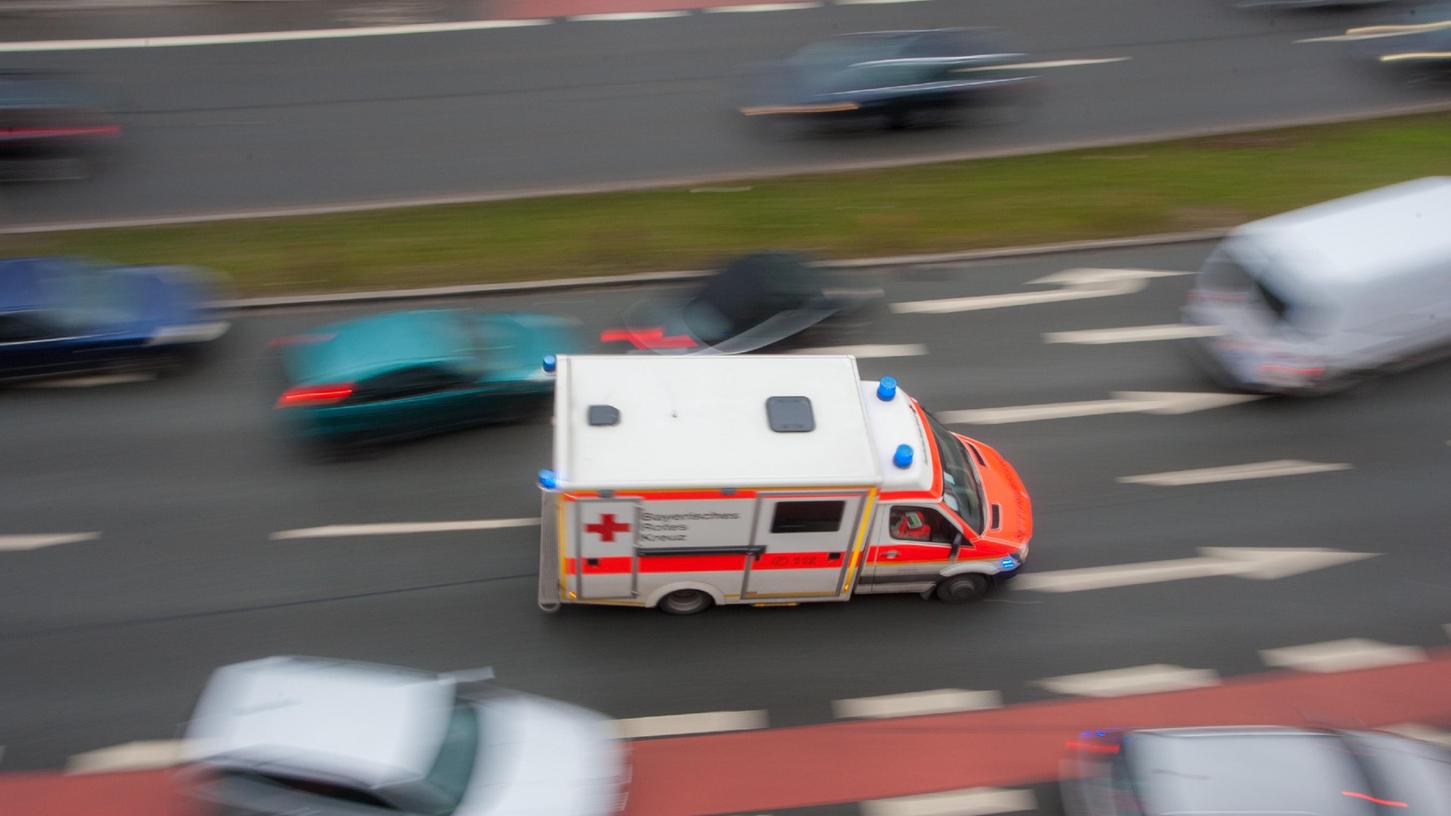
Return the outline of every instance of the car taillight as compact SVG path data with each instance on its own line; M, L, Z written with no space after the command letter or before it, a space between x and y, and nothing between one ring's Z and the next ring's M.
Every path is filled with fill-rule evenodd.
M278 408L304 405L317 405L335 403L345 399L353 393L353 386L350 382L343 384L333 384L300 386L289 389L280 396L276 404Z
M600 340L605 343L628 342L637 349L646 350L692 348L697 345L694 339L686 335L665 335L665 327L652 327L639 329L607 329L601 332Z

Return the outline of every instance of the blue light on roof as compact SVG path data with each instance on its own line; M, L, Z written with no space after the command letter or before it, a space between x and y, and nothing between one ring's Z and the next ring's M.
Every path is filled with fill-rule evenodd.
M542 364L543 370L547 373L554 373L557 368L557 356L552 354L548 354L543 357Z
M878 398L884 402L893 400L897 392L897 382L894 377L887 376L882 378L879 382L877 393Z
M911 466L914 456L912 446L905 444L901 444L896 449L893 456L893 464L900 469L905 469Z
M1015 559L1011 556L1005 556L1000 561L1000 566L1005 570L1009 570L1016 569L1018 565Z
M1099 737L1104 737L1106 736L1106 732L1101 730L1095 732L1095 735Z
M543 469L539 471L538 478L539 485L546 490L553 490L557 488L558 484L557 474L553 470L547 469Z

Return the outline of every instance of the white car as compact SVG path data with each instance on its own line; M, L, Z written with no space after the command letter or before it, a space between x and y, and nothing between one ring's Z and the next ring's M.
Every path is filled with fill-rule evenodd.
M211 677L186 733L192 794L229 812L302 816L359 816L406 813L433 816L605 816L623 809L628 769L625 752L602 715L568 705L497 688L485 680L486 675L441 675L368 664L304 657L274 657L221 667Z

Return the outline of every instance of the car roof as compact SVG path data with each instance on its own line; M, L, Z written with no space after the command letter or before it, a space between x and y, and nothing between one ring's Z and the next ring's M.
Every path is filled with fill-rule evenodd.
M307 333L313 341L285 347L289 369L296 380L304 382L356 381L415 364L466 360L470 358L467 324L461 319L469 313L461 310L414 310L385 313L334 324Z
M306 657L273 657L221 667L210 678L187 731L188 760L232 767L266 768L270 772L306 777L345 778L373 787L399 783L426 775L435 757L456 697L456 684L451 678L379 665Z
M1282 727L1238 727L1234 728L1193 728L1134 731L1127 736L1125 755L1137 787L1149 806L1147 811L1156 814L1314 814L1318 816L1366 816L1366 802L1343 792L1365 790L1367 783L1341 738L1334 732Z

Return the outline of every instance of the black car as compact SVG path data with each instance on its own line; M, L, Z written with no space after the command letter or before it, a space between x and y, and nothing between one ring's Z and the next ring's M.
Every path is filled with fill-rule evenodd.
M763 252L737 258L709 278L699 289L680 301L641 302L629 311L624 326L604 330L600 340L613 350L688 353L739 353L819 343L846 338L869 323L882 294L879 289L843 286L800 255L783 252Z
M38 73L0 72L0 161L8 166L39 161L66 162L81 169L69 175L87 175L121 133L120 125L103 109L99 100L75 84L55 75Z
M971 106L1011 100L1034 77L1020 67L1025 57L1001 44L1001 35L985 29L936 29L932 30L872 32L840 36L809 44L781 63L759 69L749 83L744 103L737 107L744 116L762 119L876 119L893 128L924 122L939 121Z

